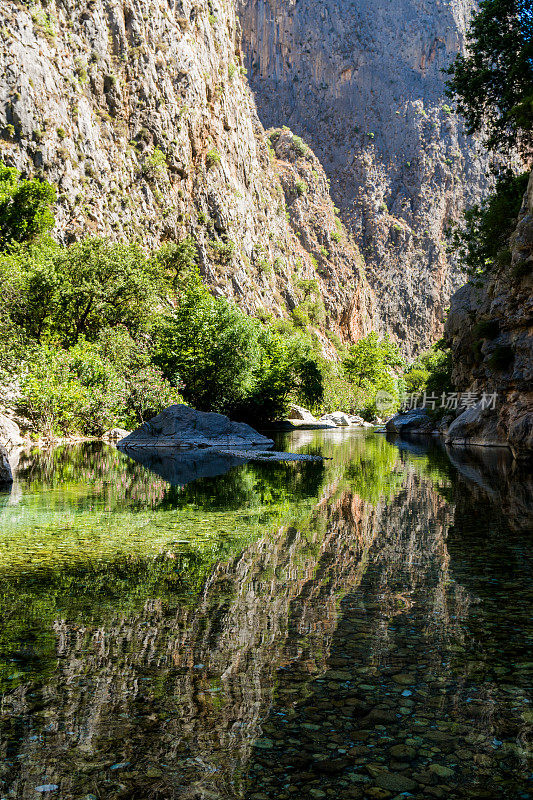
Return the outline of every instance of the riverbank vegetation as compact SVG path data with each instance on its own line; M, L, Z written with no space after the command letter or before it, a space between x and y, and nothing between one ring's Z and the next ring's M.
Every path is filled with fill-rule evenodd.
M348 350L339 344L337 361L327 360L313 331L285 319L260 320L244 313L234 303L212 296L200 277L193 237L167 244L148 254L137 245L90 237L65 246L53 239L55 188L39 179L23 179L15 169L0 165L0 282L4 301L0 314L0 383L16 396L17 411L32 432L45 436L99 435L112 426L133 428L173 402L186 402L201 410L217 411L258 424L283 416L291 400L320 412L341 409L362 412L368 419L375 414L374 398L378 389L389 389L396 403L401 387L395 375L402 362L396 346L372 333Z

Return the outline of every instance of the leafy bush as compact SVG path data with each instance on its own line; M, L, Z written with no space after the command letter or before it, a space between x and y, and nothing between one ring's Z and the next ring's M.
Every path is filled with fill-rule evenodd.
M528 172L516 176L509 171L500 177L492 194L479 204L475 205L465 212L463 223L451 231L451 244L465 265L470 277L481 275L502 262L502 257L508 250L509 238L516 227L517 219L522 203L529 176Z
M221 161L221 156L215 148L213 148L206 153L206 165L208 169L214 166L219 164Z
M452 362L451 351L442 338L430 348L419 356L408 366L403 375L404 387L407 394L425 392L439 396L450 389L452 384L451 379Z
M487 360L488 365L496 370L501 371L507 370L511 366L514 359L514 352L512 347L504 345L498 345Z
M494 339L500 333L500 325L498 320L494 319L484 319L477 322L473 329L474 335L484 339Z
M14 243L32 242L50 230L54 225L54 218L51 210L56 198L55 188L47 182L34 179L22 179L18 170L0 164L0 249Z

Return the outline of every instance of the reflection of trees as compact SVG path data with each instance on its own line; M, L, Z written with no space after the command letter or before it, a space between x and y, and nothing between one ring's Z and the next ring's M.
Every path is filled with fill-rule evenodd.
M54 627L59 663L53 675L41 675L42 687L23 684L6 696L2 708L6 753L14 765L8 776L20 797L30 796L44 772L52 783L60 783L65 796L95 791L114 775L105 766L127 761L134 765L121 780L134 791L148 791L165 798L180 796L176 786L197 784L232 798L239 795L240 771L245 767L251 743L260 731L259 724L270 703L276 664L304 663L311 674L322 668L329 638L333 635L339 598L357 578L361 557L372 541L372 508L356 498L344 495L320 512L311 524L280 529L275 536L264 537L226 563L219 563L211 572L195 605L173 605L170 597L146 602L142 610L99 618L86 613L78 625L58 615ZM33 722L18 742L19 729L9 739L8 719L24 716ZM161 778L149 781L144 777L150 766L165 763Z
M35 569L4 574L0 642L6 691L0 711L2 754L9 768L0 777L20 798L33 797L35 785L57 782L65 799L94 795L125 798L248 797L243 776L261 760L252 745L263 729L276 738L276 756L302 759L304 772L322 740L302 734L301 723L323 726L349 721L351 741L360 724L351 712L359 700L358 681L376 685L360 707L361 714L385 709L392 675L409 668L427 685L417 716L431 724L446 712L457 727L457 737L473 727L465 713L476 706L475 734L486 739L500 733L503 719L508 731L519 733L515 716L503 703L496 676L489 674L497 643L518 661L521 653L496 635L497 609L484 618L476 599L490 592L459 565L473 563L473 573L483 576L482 526L491 520L477 512L486 500L469 494L431 453L401 453L377 436L367 441L349 436L323 449L335 459L320 466L252 465L177 490L163 484L141 504L143 487L160 484L136 464L125 465L113 449L104 469L80 459L80 474L64 465L65 486L74 503L94 491L94 506L76 517L89 526L85 546L106 518L97 514L100 485L114 526L109 532L127 543L136 519L159 545L155 551L105 554L81 548L75 559L43 562ZM331 690L323 680L325 669L364 669L363 673ZM505 560L520 564L515 541L494 551ZM476 704L464 705L465 695L475 681L484 683ZM463 536L473 512L481 520L474 534ZM276 799L280 787L275 775L270 786L259 790ZM266 752L263 775L268 775L275 756ZM413 626L419 638L416 650L408 650ZM457 501L456 515L445 497L453 490ZM44 487L51 467L46 457L41 474ZM340 798L344 789L320 774ZM447 689L435 700L432 681ZM497 664L513 673L507 654ZM291 723L280 731L278 711ZM36 481L40 471L27 463ZM488 645L480 634L490 631ZM94 474L90 492L85 482Z

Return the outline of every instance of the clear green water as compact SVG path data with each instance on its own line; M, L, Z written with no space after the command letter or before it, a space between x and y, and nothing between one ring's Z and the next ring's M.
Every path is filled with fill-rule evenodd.
M381 435L342 430L281 436L280 445L329 457L323 464L237 464L224 473L173 486L164 478L184 476L175 464L151 463L151 470L106 445L88 444L22 453L12 493L0 497L0 798L151 798L281 800L288 798L533 798L529 744L533 718L530 690L532 667L531 582L532 476L508 463L503 453L449 456L435 445L388 443ZM189 475L217 472L217 467L193 464Z

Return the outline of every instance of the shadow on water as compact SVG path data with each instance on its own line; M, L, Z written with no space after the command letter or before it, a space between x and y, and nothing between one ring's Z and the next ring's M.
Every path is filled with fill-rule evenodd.
M0 688L0 792L3 797L34 798L36 786L57 786L49 796L70 800L86 797L183 799L394 798L516 798L527 797L527 738L533 719L526 695L532 631L529 626L531 483L509 463L447 453L436 445L397 448L380 436L333 430L286 435L280 445L329 456L325 464L241 464L218 476L206 476L184 486L163 479L180 473L157 465L153 472L109 447L97 444L22 453L13 491L18 503L0 503Z

